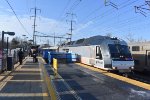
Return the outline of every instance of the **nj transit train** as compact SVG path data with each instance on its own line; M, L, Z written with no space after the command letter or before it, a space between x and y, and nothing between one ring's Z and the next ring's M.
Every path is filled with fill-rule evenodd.
M135 43L130 43L128 44L134 60L135 62L134 70L140 72L150 72L150 42L133 42Z
M80 62L85 64L89 65L106 70L110 71L112 70L116 70L122 73L131 72L131 71L134 67L134 62L128 47L127 43L123 40L116 38L111 38L106 36L102 36L98 35L99 36L95 36L88 38L84 39L80 39L76 41L69 42L60 46L59 49L60 52L71 52L77 54L78 58L79 60L80 58Z

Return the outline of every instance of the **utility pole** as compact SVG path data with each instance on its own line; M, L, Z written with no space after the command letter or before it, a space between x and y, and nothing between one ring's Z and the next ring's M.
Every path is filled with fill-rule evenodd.
M71 16L71 20L67 20L67 22L70 22L70 30L69 28L70 32L71 33L67 33L69 37L68 37L70 40L71 42L73 30L73 23L76 21L73 20L74 16L77 16L73 13L66 13L68 17L69 14Z
M35 27L37 26L36 23L37 11L40 11L41 13L41 10L36 8L35 6L35 8L31 8L31 10L34 10L34 16L30 16L34 18L34 22L33 27L34 28L33 31L33 46L35 44L36 46L36 38L35 33L36 31Z

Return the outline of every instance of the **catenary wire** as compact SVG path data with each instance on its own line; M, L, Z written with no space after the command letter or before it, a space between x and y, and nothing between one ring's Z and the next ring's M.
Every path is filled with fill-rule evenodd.
M28 36L29 35L32 37L26 29L18 17L10 3L9 4L8 0L5 0L8 4L12 10L17 19L21 26L24 30L27 34L28 32Z

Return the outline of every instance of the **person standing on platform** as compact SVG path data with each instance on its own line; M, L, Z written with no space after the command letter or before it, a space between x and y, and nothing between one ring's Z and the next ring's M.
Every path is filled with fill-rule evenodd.
M23 54L23 52L21 48L19 52L18 53L18 54L20 65L22 64Z
M38 50L35 48L33 51L33 62L38 62L37 55L38 57Z

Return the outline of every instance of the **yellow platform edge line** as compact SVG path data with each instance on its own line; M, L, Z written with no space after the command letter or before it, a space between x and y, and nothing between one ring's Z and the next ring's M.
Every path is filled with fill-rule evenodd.
M36 97L41 96L46 96L44 97L48 96L48 93L0 93L0 97L31 97L35 96L33 97L38 96Z
M110 73L106 71L99 69L95 67L92 67L88 65L86 65L79 63L74 63L82 67L84 67L94 71L99 72L110 77L117 79L130 84L140 87L145 89L150 90L150 84L145 83L132 79L127 78L122 76L120 76L116 74Z
M44 73L44 76L47 86L51 99L52 100L57 100L57 95L55 90L52 84L50 77L49 78L46 70L43 64L41 67ZM42 57L38 57L38 59L39 59L45 64L46 64L43 58Z

